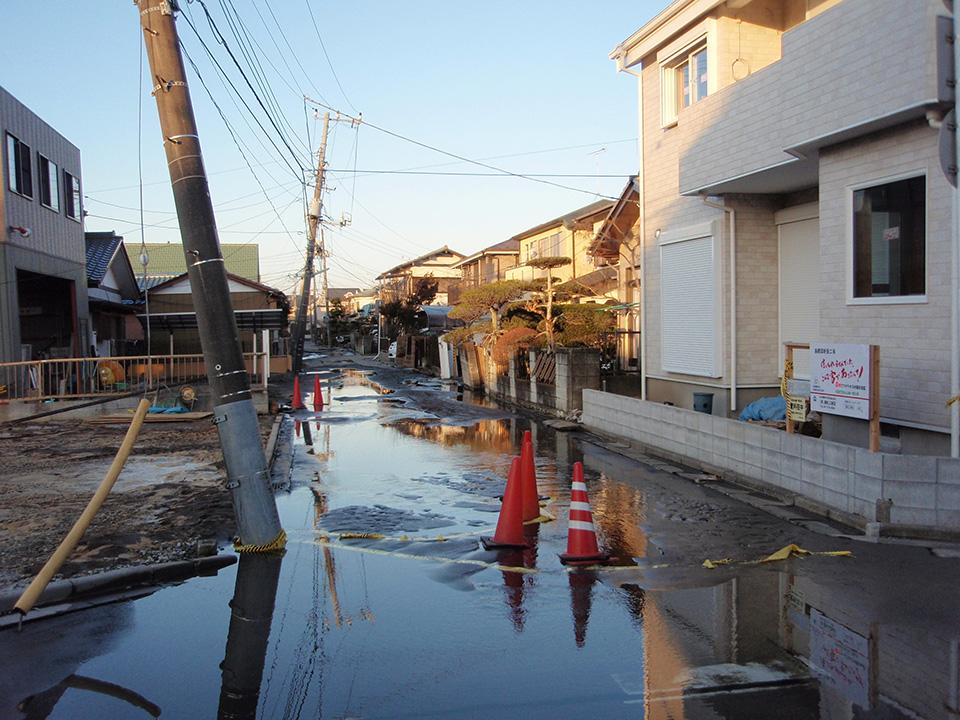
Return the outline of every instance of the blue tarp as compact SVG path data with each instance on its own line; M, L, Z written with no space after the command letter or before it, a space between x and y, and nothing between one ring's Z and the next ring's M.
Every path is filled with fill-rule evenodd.
M759 399L747 405L742 411L739 417L741 421L757 420L770 421L781 421L786 419L786 403L784 398L780 396L773 396Z
M151 406L148 411L149 413L158 414L179 414L188 412L188 409L182 406L167 407L157 406Z

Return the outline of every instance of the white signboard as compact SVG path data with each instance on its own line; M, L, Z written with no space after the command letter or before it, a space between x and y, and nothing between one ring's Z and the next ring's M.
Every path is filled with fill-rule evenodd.
M870 394L871 382L870 345L824 343L812 343L810 347L811 401L811 410L820 412L870 420Z
M870 709L870 653L869 642L867 638L854 632L813 608L810 615L810 661L823 682L839 691L855 704L865 709Z

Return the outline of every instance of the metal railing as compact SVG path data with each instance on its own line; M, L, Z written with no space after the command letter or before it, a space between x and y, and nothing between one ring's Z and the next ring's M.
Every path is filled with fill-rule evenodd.
M41 401L53 399L74 399L128 394L132 392L205 379L206 371L203 354L194 355L130 356L50 359L30 361L0 363L0 401ZM267 353L244 353L245 364L250 376L251 385L265 386L269 373L265 366L268 361Z

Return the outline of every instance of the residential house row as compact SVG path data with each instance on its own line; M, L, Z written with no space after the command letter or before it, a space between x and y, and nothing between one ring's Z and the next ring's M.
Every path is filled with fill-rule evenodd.
M153 355L201 352L182 245L175 243L124 244L123 238L112 232L84 232L80 150L0 86L0 132L3 136L3 188L0 194L0 362L32 361L37 359L146 354L147 328ZM260 284L259 251L255 244L221 244L244 352L261 351L269 344L273 355L282 357L272 370L284 371L289 302L283 292ZM149 261L145 269L139 260L144 250Z

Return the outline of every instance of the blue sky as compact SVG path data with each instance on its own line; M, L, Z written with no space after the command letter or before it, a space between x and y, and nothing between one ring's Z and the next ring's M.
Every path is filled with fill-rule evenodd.
M253 40L276 105L275 116L299 162L311 167L319 136L320 120L302 101L304 93L391 131L447 151L520 173L630 174L636 167L636 80L617 72L607 56L613 47L667 5L667 0L644 0L632 3L589 3L566 1L455 3L435 1L334 3L309 0L204 0L235 53L239 50L223 12L232 6ZM139 82L142 45L136 9L132 2L38 3L22 1L4 9L5 25L31 42L0 44L1 84L81 149L88 230L118 230L129 243L139 243L138 130L141 126L146 241L179 242L154 100ZM436 172L487 172L367 127L335 122L328 155L331 172L325 210L335 221L350 213L350 226L328 230L331 286L353 286L402 261L445 244L467 254L596 199L595 193L617 195L624 182L621 178L552 178L585 193L514 178L376 174L351 171L425 168ZM300 182L219 77L186 21L188 17L239 87L243 82L214 38L199 2L181 0L185 17L177 21L181 40L245 148L246 161L189 65L188 72L222 242L257 242L260 247L263 281L289 291L303 262L304 229ZM340 86L328 66L308 9L308 1ZM142 126L138 125L138 105L142 100Z

